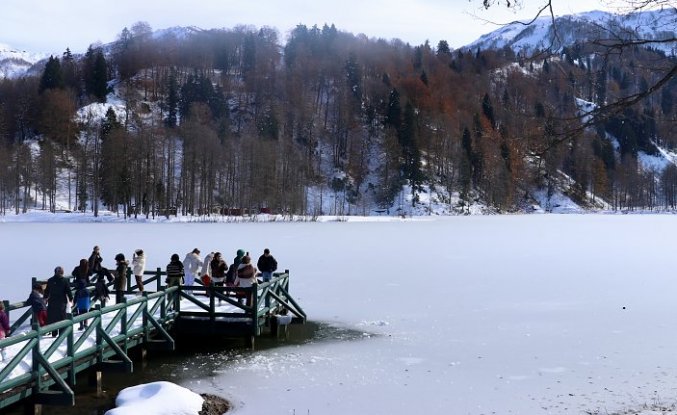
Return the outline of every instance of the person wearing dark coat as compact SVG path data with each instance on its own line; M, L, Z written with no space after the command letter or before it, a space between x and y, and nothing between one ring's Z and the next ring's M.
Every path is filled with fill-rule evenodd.
M116 293L116 303L121 303L124 299L124 295L126 291L127 287L127 269L129 264L122 253L120 253L115 256L116 263L115 282L114 286Z
M47 324L54 323L65 319L66 317L68 304L73 302L73 298L68 280L64 276L63 267L57 266L54 271L54 276L48 279L45 291L45 296L47 303ZM51 336L56 337L59 331L53 331Z
M41 283L35 283L31 292L27 300L27 305L31 307L34 315L37 320L40 327L46 325L47 317L47 309L44 297L43 296L43 288Z
M264 251L263 255L260 256L257 262L257 266L258 270L262 273L263 282L269 282L272 278L272 273L277 270L277 262L274 257L270 253L270 251L267 247Z
M235 269L238 269L239 266L242 262L243 257L246 255L249 255L242 249L238 249L236 252L236 256L233 261L233 262L235 265Z
M90 275L97 274L102 272L102 258L100 254L100 250L98 246L94 246L92 253L88 259L88 263L89 271Z
M110 291L107 285L103 274L99 274L96 279L94 293L95 293L94 298L95 302L97 299L100 303L102 308L106 307L106 303L110 298Z
M214 255L210 265L211 271L211 275L214 286L223 286L225 281L226 275L226 271L228 267L225 261L224 261L220 252L216 252Z
M172 254L170 261L166 268L167 285L168 287L181 285L184 275L184 267L182 263L178 254Z
M0 302L0 339L3 339L9 336L11 331L11 327L9 322L9 318L6 312L5 313L5 308L4 303Z
M87 259L81 259L79 265L74 268L72 272L72 276L74 277L74 285L77 285L78 281L84 281L85 285L88 285L90 282L89 276L92 274L89 271L89 263Z

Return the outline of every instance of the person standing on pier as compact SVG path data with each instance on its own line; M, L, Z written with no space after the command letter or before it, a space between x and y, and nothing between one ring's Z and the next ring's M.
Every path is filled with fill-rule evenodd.
M85 280L76 280L76 291L75 298L77 315L85 314L89 311L91 304L90 294L84 281ZM88 327L88 321L86 320L81 321L79 326L79 330L82 330Z
M107 300L110 300L110 291L107 285L103 274L98 274L95 284L95 294L94 299L99 301L102 308L106 307Z
M9 336L10 334L11 327L9 322L9 318L5 310L5 306L3 302L0 302L0 340L1 340ZM0 361L4 361L6 358L5 349L1 347L0 352Z
M115 286L116 294L116 303L123 302L125 292L127 288L127 271L129 263L125 258L124 254L120 253L115 256L116 264Z
M201 280L204 286L209 286L212 282L211 274L212 276L211 266L211 262L214 256L214 252L212 251L206 255L203 262L201 272Z
M270 254L270 251L267 247L264 251L263 255L260 256L257 262L257 266L258 270L262 273L263 282L267 282L271 281L272 277L272 273L277 269L277 262L275 258Z
M74 284L81 280L84 281L85 285L88 285L90 282L89 276L91 275L89 271L89 264L87 259L81 259L78 266L75 267L72 272L72 276L74 277Z
M227 265L225 261L224 261L220 252L216 252L211 262L210 269L211 267L211 276L214 286L224 286L226 270L227 270Z
M143 275L145 271L146 258L142 249L138 249L133 253L132 264L133 272L139 291L142 292L144 291L143 280Z
M199 255L200 251L197 247L191 251L192 252L187 253L183 263L185 274L185 285L189 286L193 285L194 281L198 276L198 271L202 264L202 260Z
M47 303L47 324L51 324L66 319L68 305L73 302L73 298L68 280L64 276L64 271L61 266L57 266L54 271L54 276L48 279L45 291L45 296ZM51 332L55 338L60 330Z
M3 302L0 302L0 340L5 338L9 336L11 327L9 323L9 318L5 310L5 306Z
M37 320L40 327L46 325L47 317L47 309L44 297L43 296L43 287L41 283L35 283L32 288L32 290L27 300L27 305L31 306L34 315Z
M97 274L102 272L102 258L100 254L100 250L99 246L94 246L92 252L89 257L88 262L88 268L90 275Z
M175 253L171 257L170 263L166 266L166 272L167 280L166 278L167 287L177 286L181 285L184 275L184 266L180 260L179 255Z
M238 266L237 273L237 280L236 285L243 287L251 287L257 283L256 274L257 270L251 263L251 258L246 254L242 259L242 263ZM246 303L247 306L251 306L252 302L252 292L247 296Z
M235 264L235 269L237 270L239 266L242 262L242 260L246 253L248 255L243 249L238 249L236 252L236 256L233 261L234 266Z

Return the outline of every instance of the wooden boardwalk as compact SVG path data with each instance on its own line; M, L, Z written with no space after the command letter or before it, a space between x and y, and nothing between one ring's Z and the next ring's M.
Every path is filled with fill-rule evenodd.
M39 408L43 405L74 405L73 387L78 373L89 370L100 380L101 372L133 372L134 365L128 354L129 350L137 346L149 350L174 350L176 342L184 336L220 336L245 338L253 348L255 339L267 330L276 335L280 323L305 323L306 315L289 293L289 271L276 273L272 281L255 285L249 288L203 286L198 280L194 286L167 287L163 285L165 272L159 269L145 272L144 292L140 293L130 274L124 302L101 308L98 304L91 312L75 316L69 314L67 320L40 327L25 302L14 303L4 302L12 324L12 335L0 341L0 349L4 357L0 365L0 410L24 400L31 408ZM90 325L82 331L76 329L85 319ZM248 307L243 299L251 295L251 303ZM56 331L59 335L52 337L51 333Z

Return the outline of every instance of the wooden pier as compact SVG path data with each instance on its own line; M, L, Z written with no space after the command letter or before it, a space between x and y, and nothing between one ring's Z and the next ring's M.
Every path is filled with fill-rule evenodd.
M132 372L134 367L128 353L131 348L140 347L146 350L174 350L176 342L185 336L219 336L244 338L249 346L254 347L256 337L266 332L277 335L279 322L306 323L306 314L289 293L289 271L275 274L271 281L245 288L204 286L197 279L194 286L180 286L168 287L164 285L164 272L160 268L145 273L144 292L139 292L132 275L128 275L126 295L123 302L102 308L98 304L90 313L74 316L69 313L66 320L40 327L26 302L13 303L4 300L6 312L10 313L11 336L0 341L0 348L4 357L0 365L0 410L23 400L34 414L44 405L74 405L74 387L77 373L90 370L99 388L102 372ZM89 322L88 327L80 331L76 329L84 319ZM243 300L251 297L249 307ZM52 337L51 333L56 331L59 335Z

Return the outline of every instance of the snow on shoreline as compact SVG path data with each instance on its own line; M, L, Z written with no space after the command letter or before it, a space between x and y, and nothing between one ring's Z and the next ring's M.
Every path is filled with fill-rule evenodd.
M123 389L118 395L116 399L116 403L117 407L106 412L105 415L136 415L142 413L145 415L197 415L202 408L203 399L199 394L195 393L188 389L170 382L161 381L145 384L141 384Z

